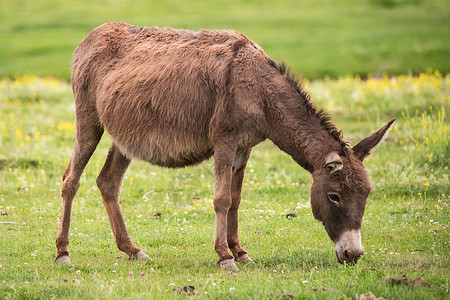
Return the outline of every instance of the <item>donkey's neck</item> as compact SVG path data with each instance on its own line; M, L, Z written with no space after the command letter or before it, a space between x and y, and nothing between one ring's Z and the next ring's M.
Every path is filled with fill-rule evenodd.
M309 100L307 94L295 88L286 98L286 93L280 93L284 97L277 97L274 102L275 107L271 108L272 114L271 114L269 139L273 141L279 148L288 154L299 164L311 173L324 166L324 158L331 152L335 151L340 152L342 148L342 141L337 136L338 132L333 133L334 127L328 117L321 112L319 112Z

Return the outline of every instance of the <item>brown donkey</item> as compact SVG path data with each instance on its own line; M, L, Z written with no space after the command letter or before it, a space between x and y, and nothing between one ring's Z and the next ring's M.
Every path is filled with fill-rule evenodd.
M314 181L311 190L311 203L314 216L323 223L328 234L336 246L336 254L339 262L354 263L363 253L360 233L365 204L371 188L368 176L362 162L382 142L394 120L353 147L341 139L340 133L323 111L318 111L298 83L283 66L278 65L267 56L259 46L242 34L227 30L212 31L204 30L196 32L169 28L139 27L121 23L107 23L93 30L75 50L72 65L72 82L76 108L76 140L72 156L63 177L61 224L56 240L57 253L56 262L69 263L68 241L72 202L79 186L81 174L100 140L104 129L111 135L112 142L105 164L97 180L118 248L134 259L149 259L147 255L130 241L119 206L119 196L122 180L132 158L141 159L160 166L175 168L197 164L213 156L215 165L214 208L216 215L215 249L219 256L218 266L227 269L237 269L235 262L252 262L246 251L241 245L238 234L238 211L245 168L252 147L268 138L312 174Z

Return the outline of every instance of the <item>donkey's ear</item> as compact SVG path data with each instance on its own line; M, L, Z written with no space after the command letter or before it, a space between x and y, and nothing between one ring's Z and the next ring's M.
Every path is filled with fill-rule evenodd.
M324 168L330 172L330 174L331 174L343 168L343 164L342 160L337 152L330 152L325 158L325 163Z
M353 147L353 151L358 158L362 161L370 155L384 140L387 136L388 133L392 127L396 119L393 119L386 125L382 128L368 136Z

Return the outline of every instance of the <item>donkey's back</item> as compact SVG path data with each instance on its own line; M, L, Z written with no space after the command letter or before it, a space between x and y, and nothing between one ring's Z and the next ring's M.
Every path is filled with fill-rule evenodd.
M121 151L129 157L142 159L161 166L180 167L197 163L209 158L213 153L213 141L215 133L213 120L221 118L221 108L230 96L229 84L233 77L232 64L238 49L244 47L254 56L266 57L263 51L243 34L228 30L211 31L205 30L197 32L169 28L141 27L133 26L123 23L107 23L93 30L80 44L75 51L72 67L72 79L77 109L77 119L89 119L84 116L89 111L89 118L93 119L107 131ZM240 113L226 116L234 118L233 122L246 122L245 107L249 106L241 103L235 110ZM261 137L254 136L251 132L245 139L252 144L261 141Z

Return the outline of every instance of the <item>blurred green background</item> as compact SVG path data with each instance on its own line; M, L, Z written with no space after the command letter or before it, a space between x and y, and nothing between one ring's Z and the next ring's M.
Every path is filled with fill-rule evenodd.
M450 69L450 1L444 0L314 0L292 1L221 0L207 1L191 0L145 1L93 0L64 1L50 0L0 0L0 77L30 74L41 76L48 75L69 79L71 56L76 45L95 27L105 22L122 21L138 25L183 28L197 30L202 28L215 29L233 29L244 33L265 49L266 53L277 61L285 61L296 73L309 78L337 77L349 74L378 75L384 72L392 74L421 72L430 67L447 74Z

